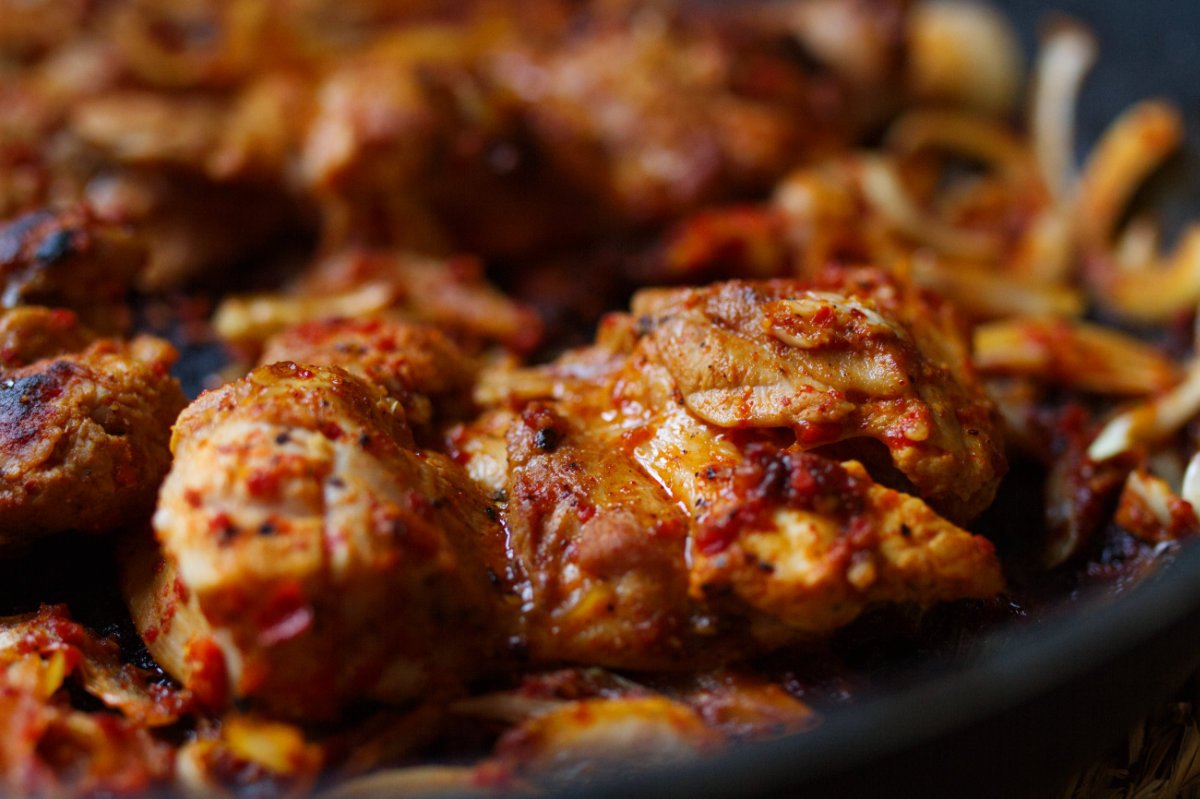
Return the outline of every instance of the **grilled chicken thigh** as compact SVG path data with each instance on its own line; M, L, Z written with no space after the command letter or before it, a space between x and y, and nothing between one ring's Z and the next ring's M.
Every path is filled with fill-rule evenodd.
M736 283L642 294L633 301L639 316L610 316L595 347L571 353L549 366L487 374L476 396L490 411L450 435L450 445L475 479L504 500L502 512L525 599L522 621L533 658L575 660L628 668L662 668L731 658L830 633L874 604L895 602L927 603L997 594L1003 583L992 546L936 514L921 495L968 516L991 497L1004 466L996 422L968 367L961 335L937 306L874 272L831 275L819 286L797 282ZM841 463L810 450L845 437L864 435L882 438L896 462L880 461L877 471L910 487L916 497L881 485L856 461Z
M474 392L485 413L448 431L449 458L415 444L409 412L424 426L440 410L461 407L474 374L446 340L419 326L385 321L308 323L274 340L267 357L295 356L335 367L276 362L198 400L180 418L174 437L175 462L161 495L155 526L170 572L145 571L132 600L143 630L156 629L150 647L170 671L205 696L214 659L232 691L278 713L320 719L361 698L398 702L479 675L488 656L539 663L582 663L637 670L670 671L720 664L829 634L876 604L994 596L1003 584L992 546L941 517L920 498L883 486L861 465L808 450L855 435L881 438L895 457L880 470L965 516L992 493L1003 465L989 410L963 359L960 338L935 346L926 339L958 333L936 306L875 272L831 276L818 285L795 282L737 283L643 294L633 301L638 316L611 316L595 345L544 367L490 372Z
M368 698L400 703L439 688L452 687L486 665L502 626L497 619L501 599L487 568L501 559L490 551L502 541L493 509L461 469L439 454L416 450L401 406L378 389L338 368L302 367L289 362L257 368L244 379L203 395L181 415L172 440L176 460L162 490L154 525L169 566L178 572L179 602L150 604L158 634L148 644L164 665L191 687L202 681L211 704L224 704L223 687L280 715L328 719L347 703ZM202 617L175 631L171 616L193 601ZM154 591L153 579L131 593Z
M633 302L632 313L648 331L641 341L648 358L666 368L691 414L723 429L789 428L802 449L869 438L884 444L895 467L915 486L916 492L952 518L968 521L989 505L1005 468L995 414L972 376L965 335L950 308L875 271L834 273L809 284L793 281L759 283L731 282L704 288L642 292Z

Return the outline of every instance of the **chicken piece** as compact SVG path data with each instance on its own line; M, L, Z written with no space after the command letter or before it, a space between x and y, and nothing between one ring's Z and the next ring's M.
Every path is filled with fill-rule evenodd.
M746 44L645 8L643 18L623 20L618 25L595 24L572 37L569 46L510 48L494 56L492 78L518 98L536 140L558 175L597 206L601 218L616 214L636 223L667 218L728 192L731 187L759 185L790 163L795 153L814 150L814 139L827 131L832 139L844 134L845 119L821 127L802 125L799 120L815 114L808 104L819 82L776 50L776 42L761 36L753 52L738 52ZM747 59L746 69L776 69L776 83L770 87L738 85L754 79L738 72L737 57ZM835 80L820 87L836 93ZM772 89L790 100L768 96Z
M791 427L801 448L809 449L852 439L872 438L886 446L895 467L934 506L953 519L970 520L990 503L1005 468L998 417L973 375L964 331L950 307L875 271L833 272L816 281L726 282L699 289L643 290L632 302L632 313L647 330L642 342L650 359L666 367L689 411L710 424L729 429ZM857 447L839 453L867 459L871 450Z
M842 463L802 451L796 445L781 451L773 431L744 431L741 440L702 420L672 397L672 383L664 367L634 356L614 381L619 406L654 409L637 428L627 419L622 439L634 460L690 512L693 521L688 552L690 591L724 627L753 608L750 636L757 646L767 650L791 640L830 634L874 604L911 601L923 606L964 597L992 597L1004 584L992 545L941 518L919 499L877 485L857 462Z
M668 472L679 477L672 490L689 504L704 495L689 487L701 459L714 458L720 450L737 456L734 430L744 439L767 435L767 439L865 463L876 479L916 493L952 519L970 519L990 503L1005 468L999 418L980 385L970 361L968 339L953 308L899 280L870 269L833 269L813 280L729 281L702 288L646 289L635 295L630 315L614 315L603 321L596 347L570 352L546 367L483 373L475 398L486 407L543 398L570 399L574 413L613 412L595 423L622 432L635 425L647 428L633 450L645 468L650 460L686 458ZM656 435L688 434L698 420L726 432L718 437L704 433L707 449L665 439L669 452L648 452ZM672 484L670 473L659 477Z
M158 164L116 167L89 180L83 195L102 219L128 226L145 249L145 265L137 274L136 287L145 292L163 292L211 280L230 267L269 253L286 235L304 231L295 202L274 185L244 181L215 182L187 171L172 170Z
M636 669L677 668L685 661L684 637L691 634L686 559L688 520L683 511L651 476L642 471L632 459L610 454L605 439L589 434L586 423L559 413L551 406L531 402L507 430L507 502L504 513L512 554L529 587L522 615L522 626L532 659L539 662L569 661Z
M144 262L144 252L126 230L101 221L85 206L65 210L32 212L0 225L0 305L6 308L27 304L40 304L65 307L77 312L88 325L100 333L120 332L129 326L129 313L124 302L134 279Z
M857 617L866 608L876 604L910 602L923 605L965 597L988 598L1000 592L1004 585L991 542L963 531L937 515L919 500L873 483L862 466L854 462L836 463L810 453L751 449L745 462L713 480L721 486L718 500L709 503L697 523L692 550L692 588L726 613L737 614L748 608L759 640L769 640L775 626L784 641L801 632L826 635Z
M80 324L78 316L74 312L64 309L54 309L38 306L20 306L0 313L0 372L29 365L35 361L83 350L95 337Z
M543 3L482 4L449 36L445 26L423 25L394 29L325 72L318 87L299 162L307 193L320 198L330 244L340 246L353 234L373 243L444 251L448 246L493 256L519 256L574 243L603 232L626 231L677 216L706 202L763 189L794 162L848 142L874 122L892 81L863 80L836 60L817 68L800 56L789 32L776 22L747 24L746 14L665 4ZM856 24L849 39L889 64L900 59L905 3L886 1L849 16L879 21L877 37Z
M435 420L444 421L463 417L470 406L470 393L478 367L472 357L435 327L387 319L338 319L303 323L268 340L260 360L263 365L283 361L324 366L338 366L382 388L403 407L406 420L415 429L429 427Z
M814 454L779 449L760 436L740 445L675 403L640 420L591 431L566 410L573 406L567 399L554 414L535 400L510 422L506 462L510 477L502 514L510 531L513 553L529 583L525 622L532 656L633 668L670 668L674 663L723 662L830 634L876 604L909 602L925 605L967 597L987 598L1001 591L1004 582L991 543L952 525L918 499L875 484L857 462L839 463ZM617 379L627 401L636 374L655 374L640 363ZM600 570L591 551L599 550L624 570ZM478 444L467 450L469 471L488 445ZM553 445L553 457L538 453L537 441ZM629 516L630 502L644 514L635 523Z
M141 336L125 344L103 339L77 354L44 359L0 374L0 452L5 453L0 473L0 547L25 542L36 536L69 530L104 532L149 516L160 481L171 464L168 443L172 423L185 402L181 389L168 372L177 355L172 347L162 340Z
M959 384L951 369L923 363L924 353L953 353L962 348L961 339L919 347L891 311L790 281L656 292L663 315L611 316L603 325L595 347L570 353L545 367L485 374L475 395L491 411L448 436L452 451L487 489L499 493L525 603L526 632L533 658L551 657L631 668L671 668L673 653L685 653L687 662L724 662L830 634L873 605L903 601L924 605L960 598L994 596L1004 584L992 545L944 520L920 500L877 484L860 465L802 451L783 414L804 410L804 392L768 385L760 398L752 395L755 377L806 379L810 372L844 386L849 368L865 369L875 395L893 396L916 421L931 413L921 397L974 397L976 386ZM763 331L758 349L734 365L751 371L747 390L719 389L694 404L674 371L666 328L694 343L684 378L713 374L731 383L729 351L752 337L722 339L758 324ZM761 307L793 299L825 303L826 323L788 330L793 341L806 332L816 340L808 350L769 340ZM896 413L885 403L870 405L872 394L829 387L809 407L814 414ZM707 297L722 298L729 324L702 323L690 331L687 300ZM978 439L985 465L999 458L997 438L963 432L961 420L950 414L938 421L951 429L947 437ZM857 335L875 362L855 362L845 339ZM981 396L961 412L990 420L990 409ZM997 474L974 474L987 481L967 490L991 494ZM887 381L890 368L904 383L897 393ZM969 366L955 360L959 374L970 381ZM868 273L852 289L873 286ZM886 280L876 291L902 291ZM721 423L740 414L747 424ZM906 384L919 375L924 382L915 389ZM811 394L821 385L808 379Z
M246 378L201 396L180 417L173 436L174 464L163 486L153 524L169 566L177 570L179 604L144 602L151 612L137 622L154 655L171 645L185 656L163 662L187 686L203 684L213 705L227 702L221 687L281 717L331 719L348 703L366 698L399 704L440 689L452 689L484 666L495 647L502 599L487 570L504 567L496 511L457 465L437 453L416 451L400 407L381 391L340 369L282 363L255 369ZM180 643L169 613L192 602L203 618L188 628L208 626L211 632ZM126 590L136 596L163 588L151 580Z

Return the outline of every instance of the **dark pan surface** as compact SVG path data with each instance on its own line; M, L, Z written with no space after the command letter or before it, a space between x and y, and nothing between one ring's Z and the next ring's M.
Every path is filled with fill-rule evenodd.
M1200 548L1192 546L1132 590L1088 595L1044 616L983 635L974 657L948 671L929 663L901 688L836 711L816 731L742 748L687 766L606 778L588 786L571 788L569 796L985 796L1060 796L1063 783L1076 770L1118 743L1139 718L1168 697L1200 664ZM1080 153L1085 152L1117 114L1137 100L1158 96L1173 99L1183 111L1188 129L1188 152L1175 158L1147 190L1171 230L1200 211L1200 3L1185 1L1008 0L996 3L1016 23L1027 51L1032 54L1039 26L1057 9L1086 22L1098 35L1101 56L1084 93L1078 115Z

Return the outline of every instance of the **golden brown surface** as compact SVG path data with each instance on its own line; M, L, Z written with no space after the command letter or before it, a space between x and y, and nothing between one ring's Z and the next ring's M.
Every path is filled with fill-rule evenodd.
M684 405L699 418L724 429L789 427L803 449L863 438L873 439L887 447L894 465L915 487L916 491L953 519L969 520L989 504L1005 468L998 423L974 376L961 323L950 307L873 271L850 272L819 277L814 283L717 283L703 289L643 292L635 300L630 311L648 331L643 340L648 357L664 366L680 391Z
M187 597L193 596L212 630L211 641L191 641L189 652L210 651L227 677L229 696L216 689L205 698L219 707L232 697L250 697L279 715L295 717L330 717L346 702L370 698L399 703L439 689L451 689L486 664L499 597L485 570L496 523L487 502L459 470L439 454L415 450L402 410L381 392L338 368L301 367L290 362L260 367L241 380L202 396L181 415L173 436L174 463L164 485L153 525ZM190 685L202 669L176 674ZM448 624L457 632L451 638L441 634Z
M912 660L968 657L977 628L1037 613L1045 599L1137 582L1199 529L1200 463L1194 442L1200 387L1193 315L1200 296L1200 235L1190 228L1166 251L1156 225L1128 208L1141 183L1184 139L1184 116L1165 101L1143 102L1118 119L1087 159L1076 159L1072 108L1096 45L1079 25L1048 25L1031 80L1028 127L1017 126L1022 63L1013 31L986 7L921 0L775 0L771 2L255 0L0 0L0 594L0 688L0 792L61 796L171 791L193 796L351 797L534 788L712 754L729 744L808 730ZM171 369L201 396L186 408Z
M475 394L494 410L450 434L450 443L473 477L499 498L524 603L522 622L532 658L573 660L626 668L685 668L697 662L728 660L833 631L878 602L934 602L996 595L1003 585L992 546L942 519L920 500L877 485L858 464L841 464L803 450L837 441L844 431L926 422L924 442L887 431L902 468L920 460L912 451L924 447L926 487L953 486L960 496L990 498L1004 463L992 414L965 361L946 361L944 353L964 353L966 344L954 326L938 331L944 342L928 351L889 305L853 306L869 288L882 295L903 290L876 274L863 272L823 282L820 295L802 282L714 284L709 290L656 290L633 300L641 316L610 316L595 347L570 353L545 367L487 372ZM855 313L862 323L818 326L809 349L772 339L763 308L802 302ZM801 379L812 373L842 381L824 392L780 388L790 371ZM745 388L712 391L694 404L695 387L680 383L671 366L690 379L725 381ZM809 438L805 409L833 428L825 440ZM721 308L723 325L694 308ZM831 336L839 334L863 339L852 347ZM885 460L878 469L889 478L896 472ZM919 324L929 324L930 314L912 314ZM888 368L905 377L888 384ZM839 392L857 378L860 390ZM891 346L880 357L869 345Z
M177 353L166 343L151 337L139 337L127 342L100 340L78 353L39 360L25 366L0 372L0 449L5 460L0 475L0 544L13 545L46 534L65 531L105 532L143 518L153 506L158 486L170 465L168 442L170 426L185 402L178 384L168 373Z

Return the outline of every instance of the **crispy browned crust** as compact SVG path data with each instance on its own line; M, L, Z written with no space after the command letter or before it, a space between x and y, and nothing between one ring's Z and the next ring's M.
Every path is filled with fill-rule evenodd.
M1004 583L992 544L963 530L930 509L933 503L965 514L977 511L995 490L1004 461L993 411L974 380L956 319L935 302L875 271L835 273L819 281L727 282L704 289L653 290L634 299L635 316L609 317L594 347L569 353L545 367L487 372L475 395L492 410L450 434L450 444L473 477L500 496L523 607L522 632L534 660L568 660L637 669L696 668L831 634L874 605L992 597ZM866 448L877 477L852 460L860 437L879 439L884 455ZM900 483L915 496L885 486L880 480Z
M144 518L152 508L159 483L170 465L169 430L185 400L178 384L168 373L177 353L164 341L141 336L125 344L102 339L79 353L40 360L29 365L0 374L0 448L5 462L0 472L0 544L20 543L45 534L69 530L103 532Z

